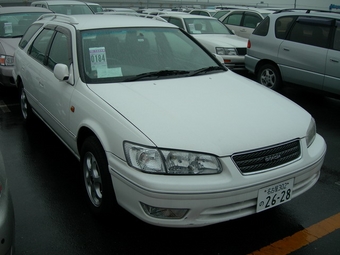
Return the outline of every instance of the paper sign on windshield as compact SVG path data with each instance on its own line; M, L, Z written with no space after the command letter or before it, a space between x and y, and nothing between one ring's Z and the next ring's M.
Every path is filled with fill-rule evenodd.
M94 48L89 48L90 58L91 66L91 70L96 70L100 68L107 68L107 64L105 47L92 47Z

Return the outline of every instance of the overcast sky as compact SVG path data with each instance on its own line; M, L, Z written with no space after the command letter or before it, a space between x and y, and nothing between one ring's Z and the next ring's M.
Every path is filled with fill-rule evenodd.
M228 1L224 1L227 3L238 4L242 3L243 4L257 4L263 2L265 3L265 5L281 7L289 8L293 8L295 3L296 4L296 8L308 8L321 9L328 10L330 5L331 4L340 5L340 0L262 0L264 1L258 0L232 0ZM210 2L214 1L216 0L210 0L212 1Z

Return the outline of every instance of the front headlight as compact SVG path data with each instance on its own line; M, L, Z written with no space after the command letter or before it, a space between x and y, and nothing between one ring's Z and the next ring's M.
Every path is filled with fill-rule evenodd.
M212 155L192 152L169 150L164 150L136 145L125 141L124 145L124 149L127 162L130 166L145 172L151 173L183 175L219 174L222 170L221 165L218 158Z
M5 66L13 66L14 64L14 57L12 56L4 55L0 55L0 65Z
M219 55L238 55L236 49L234 48L228 48L220 47L216 47L216 53Z
M316 126L314 118L311 118L311 122L310 123L307 131L306 136L307 147L309 147L313 142L315 138L316 134Z

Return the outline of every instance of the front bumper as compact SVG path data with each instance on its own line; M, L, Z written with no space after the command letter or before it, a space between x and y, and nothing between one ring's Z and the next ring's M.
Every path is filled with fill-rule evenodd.
M257 198L259 189L294 178L293 198L298 196L312 187L318 181L326 150L326 145L322 137L318 136L310 148L304 146L302 152L302 158L298 161L280 168L264 173L245 176L238 171L229 157L221 158L224 170L221 174L201 176L172 176L145 174L130 168L122 161L109 157L110 170L117 200L121 206L140 219L153 225L169 227L199 227L235 219L256 213ZM144 212L141 203L159 208L188 209L186 215L180 219L163 219L152 217Z
M5 86L16 86L15 81L13 77L13 66L0 66L0 85Z
M224 65L231 70L237 71L241 71L245 70L245 57L243 56L233 56L221 55L224 61Z

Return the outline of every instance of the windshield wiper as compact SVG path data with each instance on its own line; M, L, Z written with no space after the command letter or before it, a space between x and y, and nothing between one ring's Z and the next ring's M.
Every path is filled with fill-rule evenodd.
M189 71L177 70L160 70L162 71L157 71L153 72L143 73L130 78L125 79L124 81L126 82L139 80L144 78L157 77L172 76L188 74L190 73Z
M221 70L225 71L226 69L220 66L210 66L208 67L202 68L191 72L190 76L195 76L200 74L204 74L210 72L218 71Z

